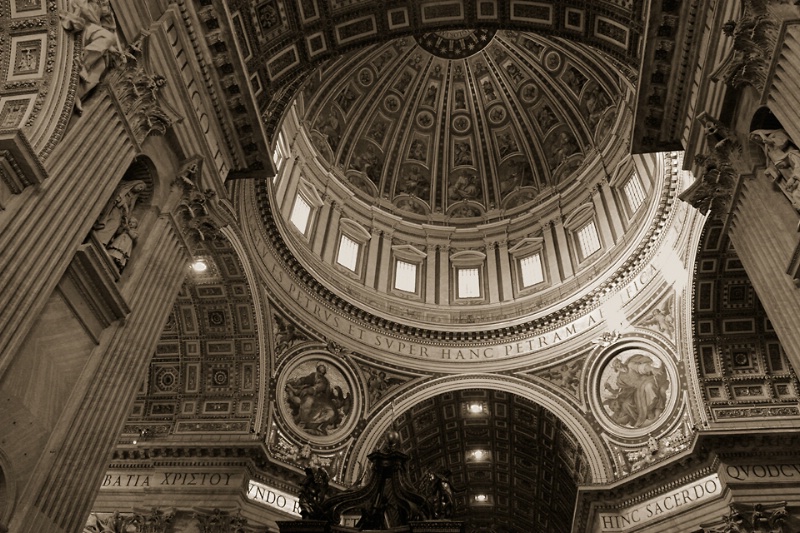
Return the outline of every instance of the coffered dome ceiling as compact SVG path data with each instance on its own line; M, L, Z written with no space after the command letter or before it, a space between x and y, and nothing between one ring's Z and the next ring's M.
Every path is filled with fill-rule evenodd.
M620 105L625 93L621 77L592 48L521 32L488 30L431 32L366 48L321 67L307 83L302 94L303 126L320 156L336 169L356 194L407 220L457 224L474 223L477 217L515 214L521 206L543 201L570 188L580 169L608 147L621 118Z

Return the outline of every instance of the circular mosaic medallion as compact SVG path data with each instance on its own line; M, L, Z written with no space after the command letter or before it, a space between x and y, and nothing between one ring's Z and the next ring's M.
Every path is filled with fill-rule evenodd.
M520 93L520 98L523 102L527 103L531 103L535 101L538 94L538 90L535 84L531 83L527 83L522 86Z
M459 59L468 57L484 49L491 41L497 30L482 29L472 30L440 31L424 33L416 37L418 44L427 51L436 56L448 59Z
M387 111L391 113L394 113L398 111L400 107L400 99L393 95L388 95L384 100L384 106Z
M471 122L468 116L462 115L458 115L452 119L452 127L454 131L461 134L465 133L469 130L471 126Z
M678 374L670 358L648 346L632 344L611 351L604 361L599 370L595 400L599 405L598 411L608 423L620 429L626 434L646 434L662 421L667 418L675 405L679 390Z
M370 86L373 82L374 78L373 73L369 68L364 68L359 71L358 80L361 85L365 87Z
M281 409L285 412L285 419L296 433L307 439L322 443L334 442L350 431L356 422L358 409L353 406L357 402L355 382L350 373L336 360L321 354L315 357L305 357L286 369L279 381L279 401Z
M497 125L502 123L506 120L507 113L506 109L502 105L498 105L491 108L488 112L488 119L493 125Z
M416 122L418 126L424 129L431 128L429 127L433 126L434 120L433 114L429 111L423 110L417 114L416 118Z
M544 64L547 69L551 71L555 71L559 69L561 65L562 61L561 57L559 53L551 50L545 54L544 59Z

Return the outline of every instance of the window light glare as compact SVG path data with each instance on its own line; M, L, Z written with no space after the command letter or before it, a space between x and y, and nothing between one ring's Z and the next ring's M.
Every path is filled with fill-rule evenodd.
M360 245L345 235L341 236L339 249L337 257L337 263L350 270L355 272L357 268L357 263Z
M395 289L406 292L412 293L416 293L416 287L417 265L399 260L396 262L395 285Z
M306 231L311 213L311 207L304 197L298 194L295 201L294 207L291 214L290 219L292 223L301 233L305 233Z
M205 272L208 268L208 266L205 261L201 260L198 259L192 263L191 267L193 271L198 273Z
M601 248L599 237L594 221L590 221L578 230L577 234L581 251L584 258L588 257Z
M468 408L470 412L476 414L481 413L483 412L483 408L482 404L478 403L472 403L474 404L470 404Z
M485 494L476 494L474 497L474 498L476 502L480 502L482 503L487 501L488 500L488 496Z
M479 272L477 268L462 268L457 270L458 276L458 298L469 298L480 297L480 285Z
M474 450L472 453L473 458L477 460L481 460L487 456L486 452L482 450Z

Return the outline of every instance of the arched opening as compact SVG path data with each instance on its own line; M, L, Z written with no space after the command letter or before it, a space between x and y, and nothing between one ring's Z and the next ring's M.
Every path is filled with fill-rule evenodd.
M401 449L410 456L408 465L411 481L424 487L427 475L449 476L454 492L453 519L467 521L467 530L520 532L539 531L569 531L579 486L588 480L589 468L583 449L574 435L554 413L530 400L512 393L487 389L468 389L446 392L422 401L397 417L394 425L401 438Z

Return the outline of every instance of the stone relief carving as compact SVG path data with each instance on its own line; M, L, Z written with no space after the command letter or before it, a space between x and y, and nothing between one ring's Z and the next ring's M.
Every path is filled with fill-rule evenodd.
M558 366L548 369L540 374L540 376L551 381L556 385L570 392L574 395L577 395L580 384L580 379L584 362L584 358L580 358L562 364Z
M675 319L672 312L672 306L675 295L671 295L658 306L653 309L646 315L644 320L641 324L644 326L652 327L672 338L675 330Z
M308 340L307 336L293 323L285 319L277 314L273 314L273 332L275 340L274 352L276 356L280 356L295 344L304 340Z
M649 435L646 444L632 450L628 449L617 448L615 461L618 469L617 476L625 476L651 466L688 448L691 443L695 430L691 427L688 417L685 417L681 424L670 433L660 438Z
M767 167L765 173L784 194L796 210L800 211L800 149L794 144L786 131L782 129L761 129L751 132L750 140L761 146L764 153Z
M407 380L394 375L389 375L383 370L379 370L370 366L362 365L362 369L367 376L367 390L369 395L370 403L375 404L386 394L392 389L406 382Z
M115 18L108 0L69 0L68 10L61 13L62 26L66 31L80 35L82 50L80 58L79 84L74 105L77 112L82 113L82 102L99 83L106 71L117 63L125 63L127 58L119 42Z
M728 211L734 188L739 174L734 166L741 156L741 146L731 130L714 118L702 112L697 118L698 122L703 126L711 152L707 154L699 154L695 156L695 162L701 169L701 175L678 197L696 208L705 216L710 211L717 214L722 214Z

